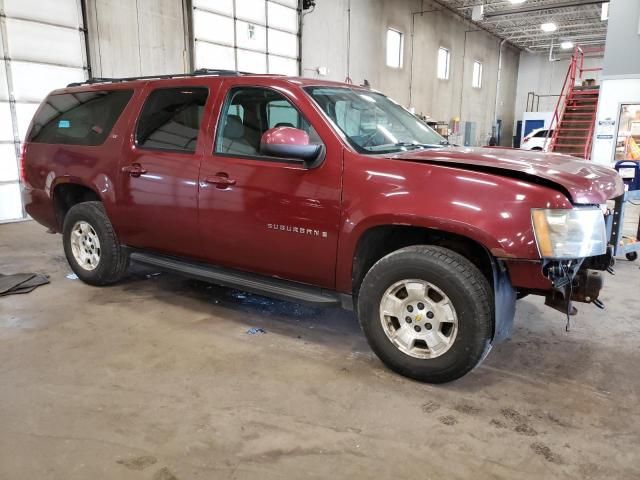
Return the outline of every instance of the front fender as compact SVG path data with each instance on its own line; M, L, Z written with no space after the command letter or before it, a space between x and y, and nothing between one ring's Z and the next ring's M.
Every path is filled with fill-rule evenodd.
M441 165L428 164L406 160L364 156L346 152L344 164L343 215L340 230L336 283L338 290L347 292L351 290L353 260L360 238L370 228L386 225L404 225L448 232L470 239L483 246L496 258L538 260L539 255L531 222L531 208L573 208L564 194L552 188L490 173L472 171Z

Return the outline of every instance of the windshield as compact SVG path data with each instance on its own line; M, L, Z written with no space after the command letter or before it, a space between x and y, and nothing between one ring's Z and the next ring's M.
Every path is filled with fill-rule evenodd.
M361 153L390 153L421 148L434 148L449 144L445 139L397 103L382 94L344 87L306 87L305 90L315 101L345 135L352 146Z

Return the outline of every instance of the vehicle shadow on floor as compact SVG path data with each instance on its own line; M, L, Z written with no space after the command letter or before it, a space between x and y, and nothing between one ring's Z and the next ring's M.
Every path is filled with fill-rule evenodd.
M291 337L316 344L329 346L339 354L346 354L377 369L384 368L369 348L359 326L355 313L338 308L317 308L266 297L155 271L145 267L133 266L129 277L117 285L134 298L142 296L185 308L206 317L213 314L238 323L243 329L260 328L267 332ZM551 375L556 379L571 381L581 377L582 371L569 366L588 364L593 354L593 349L568 335L563 335L563 323L556 318L546 318L543 308L535 304L519 302L514 331L511 339L504 343L495 345L485 362L474 373L444 387L469 391L485 388L490 384L504 381L505 376L518 376L521 380L538 381ZM529 329L527 322L533 319L537 322L553 323L552 328ZM119 296L117 302L128 301ZM96 297L95 302L102 302Z
M284 335L297 336L304 334L306 340L324 343L330 339L333 343L341 337L345 339L344 344L350 345L361 340L362 346L367 348L354 312L337 307L326 308L309 306L267 297L186 278L177 275L162 273L137 265L132 267L129 277L118 284L123 290L134 295L150 296L160 301L185 307L198 313L208 315L213 314L243 323L248 327L256 327Z

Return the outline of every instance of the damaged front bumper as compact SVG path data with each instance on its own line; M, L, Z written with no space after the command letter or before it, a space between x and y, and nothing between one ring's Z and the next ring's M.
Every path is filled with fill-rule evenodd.
M545 297L545 304L561 312L570 315L574 315L578 312L571 302L592 303L599 308L604 309L604 303L598 298L604 284L603 271L613 273L612 268L614 264L613 249L609 247L606 253L602 255L582 259L562 260L549 260L543 266L543 275L551 281L552 289L548 291Z

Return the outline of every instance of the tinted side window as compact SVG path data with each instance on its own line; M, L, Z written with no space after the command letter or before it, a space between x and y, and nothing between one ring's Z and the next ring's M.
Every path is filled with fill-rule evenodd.
M547 130L542 130L538 132L533 136L536 138L543 138L547 136Z
M32 121L32 127L27 141L38 143L65 144L94 146L102 144L107 137L132 95L132 90L115 90L111 91L91 91L68 94L51 95L46 98L41 108Z
M320 138L308 121L304 118L291 102L281 94L272 90L255 87L241 87L230 90L219 124L215 152L238 155L257 156L263 155L260 151L260 141L263 134L271 128L284 126L298 128L307 132L311 143L321 143Z
M201 87L194 88L182 87L155 90L148 96L139 119L136 134L136 142L139 147L189 152L195 152L201 121L209 89Z

